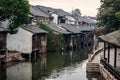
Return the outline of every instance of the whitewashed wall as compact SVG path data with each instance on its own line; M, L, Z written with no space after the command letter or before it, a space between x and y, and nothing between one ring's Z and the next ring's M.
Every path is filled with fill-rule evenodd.
M27 31L20 27L17 33L12 35L8 34L7 37L7 46L8 50L17 51L19 51L23 53L31 53L32 51L32 36L33 34L32 33ZM8 28L9 22L7 19L6 21L2 21L0 24L1 27Z
M65 22L68 24L75 24L75 20L76 21L73 17L69 16L66 16L67 19L69 19Z
M52 14L53 18L54 16L53 23L59 24L58 23L58 15L56 14Z
M26 62L24 63L20 63L13 66L8 67L6 71L7 71L6 77L8 78L5 80L32 80L32 64L30 62Z
M8 28L9 24L9 20L4 20L6 21L2 21L0 22L0 26L4 28Z
M23 53L31 53L32 51L32 36L33 34L31 32L27 31L20 27L17 33L12 35L8 34L7 37L7 46L8 50L15 51L19 51Z

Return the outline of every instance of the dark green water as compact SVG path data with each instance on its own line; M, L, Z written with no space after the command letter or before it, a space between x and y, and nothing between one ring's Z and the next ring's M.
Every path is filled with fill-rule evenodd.
M51 53L37 55L37 58L33 60L32 61L32 62L18 62L11 65L11 64L6 68L1 68L0 75L0 80L103 80L99 73L99 75L97 75L97 78L93 78L91 75L87 75L86 72L86 65L89 51L86 49L82 49L81 51L77 51L61 52L63 53L59 52L55 53L51 52Z

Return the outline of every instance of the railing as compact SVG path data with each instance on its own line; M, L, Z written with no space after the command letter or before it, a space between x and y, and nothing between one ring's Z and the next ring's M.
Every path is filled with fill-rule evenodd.
M88 61L88 62L92 62L94 58L99 52L103 50L103 47L101 47L99 48L93 52L94 53L87 56L89 56Z
M101 59L100 63L103 64L106 69L112 74L119 80L120 80L120 71L116 68L110 65L105 59L101 58Z

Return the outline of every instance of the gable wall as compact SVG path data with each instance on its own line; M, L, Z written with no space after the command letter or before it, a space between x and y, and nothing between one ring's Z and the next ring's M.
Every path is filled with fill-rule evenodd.
M7 46L8 50L13 51L19 51L23 53L31 53L32 51L32 36L33 34L31 32L27 31L20 27L17 33L15 34L11 34L13 35L9 34L7 36Z
M67 19L69 19L65 22L68 24L75 24L75 19L74 18L70 16L66 16Z
M59 24L58 23L58 15L56 14L52 14L53 18L54 16L53 23Z

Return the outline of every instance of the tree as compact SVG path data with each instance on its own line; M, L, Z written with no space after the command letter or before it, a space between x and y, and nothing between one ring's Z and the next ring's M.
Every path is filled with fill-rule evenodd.
M118 12L116 12L115 16L117 17L120 22L120 11Z
M99 26L103 26L108 28L109 32L110 31L113 30L111 31L119 29L120 23L118 19L115 14L116 14L116 12L120 11L120 0L101 0L101 5L99 9L99 14L98 12L97 18L99 22Z
M23 24L27 22L29 18L28 16L29 14L29 8L30 6L27 0L0 0L0 21L2 21L9 20L9 24L8 28L10 29L10 33L14 33L17 32L18 27Z
M38 25L39 28L43 29L43 30L47 31L49 34L47 35L47 49L48 51L59 51L62 50L63 45L62 46L63 34L60 33L57 33L57 32L55 33L53 30L50 29L49 27L47 27L47 26L41 23L36 24ZM57 34L56 34L57 33Z
M72 11L72 15L75 17L77 17L81 16L81 11L78 9L76 9Z

